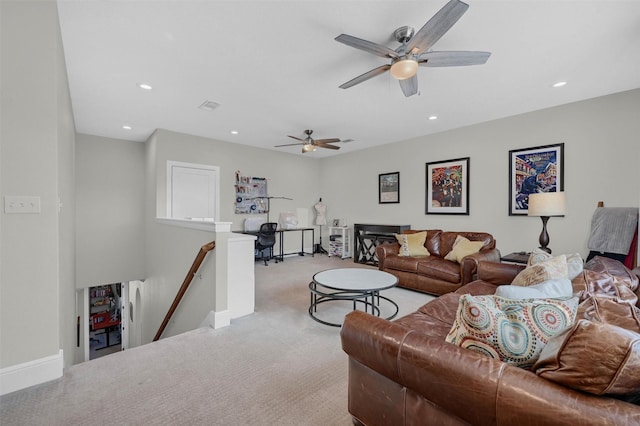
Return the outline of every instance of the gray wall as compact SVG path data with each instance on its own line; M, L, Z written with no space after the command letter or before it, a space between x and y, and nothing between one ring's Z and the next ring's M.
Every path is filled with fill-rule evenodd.
M498 248L505 254L513 251L530 250L538 246L538 239L542 226L539 218L508 215L509 186L508 181L508 150L546 145L565 142L565 188L567 200L567 213L564 218L554 217L549 220L550 247L557 253L578 252L584 256L588 255L587 244L591 218L598 201L604 201L606 206L638 206L640 202L640 146L638 138L640 131L640 89L525 114L330 158L322 160L321 191L330 210L329 218L346 218L349 224L361 223L408 224L415 229L469 230L490 232L496 237ZM425 163L452 159L470 156L470 215L425 215ZM400 171L400 204L378 204L378 174Z
M76 159L77 178L76 189L77 271L76 284L79 288L140 279L144 279L144 250L145 246L144 219L145 179L144 167L145 155L145 144L94 136L79 134L77 138Z
M74 186L73 176L74 130L55 2L28 2L4 1L0 3L1 73L1 153L0 195L24 195L41 197L41 214L5 214L3 209L0 215L1 246L0 251L0 368L56 355L64 348L66 365L73 362L75 328L74 309Z

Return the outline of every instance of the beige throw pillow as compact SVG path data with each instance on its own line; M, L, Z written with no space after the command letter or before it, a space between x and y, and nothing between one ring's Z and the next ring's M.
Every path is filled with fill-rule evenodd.
M565 254L560 256L551 258L528 267L523 270L516 276L511 284L517 286L527 286L536 284L553 279L568 279L568 268Z
M448 260L460 263L463 258L471 254L479 252L484 244L482 241L471 241L464 237L458 235L453 245L452 249L445 257L446 260Z
M430 255L429 251L425 248L424 244L426 239L427 233L427 231L409 234L396 234L395 236L397 240L400 245L399 256L428 256Z
M572 280L576 277L583 271L584 267L584 262L582 258L579 253L575 253L571 254L566 254L567 265L568 271L568 279ZM552 258L553 256L545 251L539 248L535 248L531 253L528 262L528 266L530 266L543 262Z

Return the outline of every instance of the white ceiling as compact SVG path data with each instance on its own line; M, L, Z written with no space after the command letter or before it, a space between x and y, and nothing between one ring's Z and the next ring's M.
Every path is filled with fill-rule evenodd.
M477 50L493 52L486 65L449 68L419 68L419 95L405 98L397 82L387 73L345 90L337 86L384 63L384 59L336 42L333 38L344 33L396 48L392 32L405 24L418 29L444 5L445 1L243 1L181 1L57 0L77 132L144 142L157 127L204 137L299 154L300 146L273 149L273 145L295 142L286 135L303 136L304 129L314 129L314 138L350 138L356 141L341 144L341 151L321 149L306 156L322 157L390 143L499 118L640 87L640 1L468 0L469 10L436 44L433 50ZM211 113L198 108L206 99L221 104ZM136 86L144 81L154 87L147 92ZM552 84L563 79L568 85L553 89Z

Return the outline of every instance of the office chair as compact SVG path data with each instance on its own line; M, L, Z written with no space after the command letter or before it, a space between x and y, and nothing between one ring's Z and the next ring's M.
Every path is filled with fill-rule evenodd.
M277 223L268 222L261 225L255 243L255 252L256 258L259 252L261 254L260 259L264 261L266 267L268 265L267 261L273 257L273 248L275 244L276 240L276 235ZM265 258L264 251L268 249L269 253L268 257ZM276 264L278 261L277 256L276 259Z

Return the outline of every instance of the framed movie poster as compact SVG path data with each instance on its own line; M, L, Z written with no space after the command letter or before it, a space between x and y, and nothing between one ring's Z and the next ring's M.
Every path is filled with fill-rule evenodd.
M400 203L400 183L399 172L392 172L394 173L379 174L379 204L396 203Z
M426 163L426 199L425 214L456 214L469 215L469 177L470 157L445 161Z
M564 190L564 142L559 144L549 145L509 151L509 215L528 215L528 200L529 194L543 192L555 192Z

